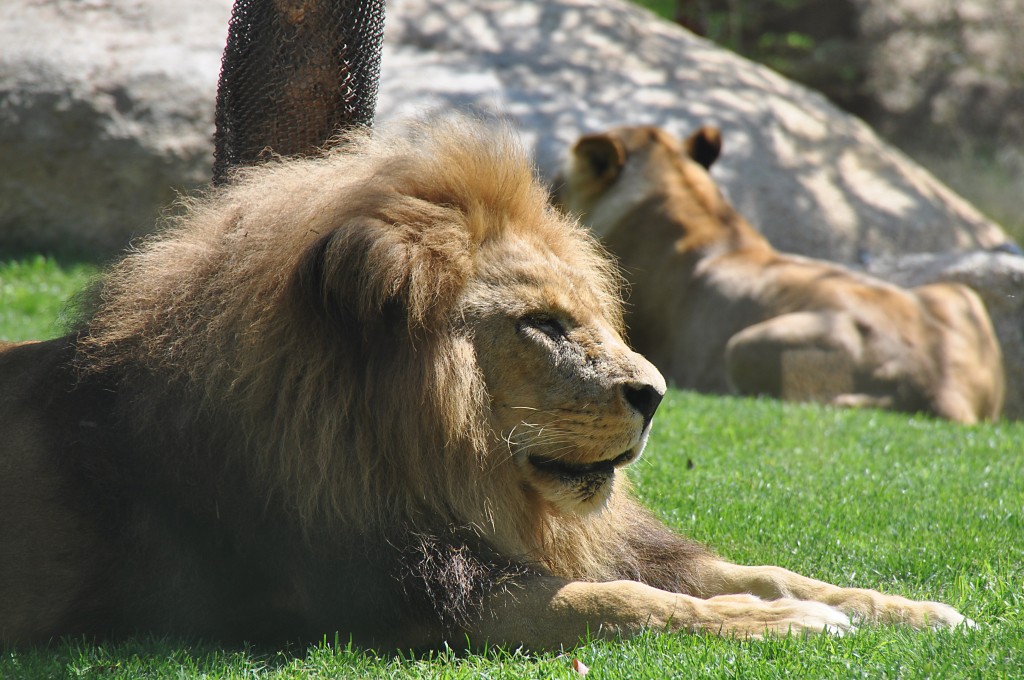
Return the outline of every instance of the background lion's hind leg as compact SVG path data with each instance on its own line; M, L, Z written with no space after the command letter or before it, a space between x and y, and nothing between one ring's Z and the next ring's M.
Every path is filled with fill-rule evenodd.
M813 401L823 403L838 403L845 397L856 394L857 375L863 347L861 336L852 317L842 312L796 312L778 316L746 328L732 337L727 344L725 354L727 375L734 390L743 395L764 395L792 401Z

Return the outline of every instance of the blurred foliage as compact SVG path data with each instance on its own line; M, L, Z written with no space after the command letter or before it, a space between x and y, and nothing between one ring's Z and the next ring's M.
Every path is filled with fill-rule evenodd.
M857 40L857 20L852 2L831 0L637 0L641 4L664 17L677 22L690 30L750 59L766 65L788 77L822 92L841 107L858 115L866 114L868 102L863 89L866 75L863 51Z
M67 303L72 296L84 287L97 271L97 267L90 263L72 262L64 263L42 255L34 255L21 258L0 259L0 341L42 340L60 336L66 329L67 319Z

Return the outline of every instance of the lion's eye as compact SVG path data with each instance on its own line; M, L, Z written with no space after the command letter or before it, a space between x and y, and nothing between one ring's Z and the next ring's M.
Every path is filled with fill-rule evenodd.
M543 314L535 314L524 317L520 323L521 327L528 327L537 330L541 332L553 340L559 340L565 338L566 331L562 324L555 318L549 315Z

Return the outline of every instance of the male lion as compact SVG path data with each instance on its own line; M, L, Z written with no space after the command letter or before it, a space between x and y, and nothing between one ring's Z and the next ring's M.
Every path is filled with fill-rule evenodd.
M620 260L632 289L627 323L632 344L680 387L715 393L736 392L853 406L871 406L931 414L965 423L997 419L1003 406L1004 380L1001 351L985 307L975 292L959 284L934 284L907 290L832 263L778 252L724 199L707 171L720 154L721 138L717 128L704 127L683 142L654 126L621 128L580 138L568 156L564 176L555 181L555 198L567 211L577 214Z
M632 501L622 468L640 455L665 386L657 370L623 343L617 284L611 266L589 234L556 215L509 135L491 134L465 122L429 125L413 139L358 138L318 159L277 161L238 173L231 185L188 203L184 215L105 274L78 332L58 340L6 348L0 355L0 640L25 644L63 634L121 635L141 631L229 640L316 639L336 631L366 645L403 648L486 642L542 649L574 644L582 636L634 635L645 627L754 636L768 632L846 630L851 617L942 628L966 621L949 606L828 585L778 568L733 566L670 531Z

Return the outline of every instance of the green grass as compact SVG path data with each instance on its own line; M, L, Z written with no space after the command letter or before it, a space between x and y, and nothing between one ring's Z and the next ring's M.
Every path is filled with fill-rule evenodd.
M47 339L58 336L62 331L62 310L69 296L81 289L96 271L96 266L82 263L63 265L52 259L41 256L0 261L0 339L13 341L35 339Z
M587 678L918 678L1019 678L1024 663L1024 422L967 427L893 413L836 410L762 400L718 398L673 391L660 411L647 453L632 469L639 495L673 527L710 544L724 557L743 563L774 563L836 584L878 588L891 593L950 602L981 625L977 630L935 632L868 626L847 637L778 638L750 643L706 636L649 634L626 642L591 642L562 654L525 655L509 649L471 655L443 653L418 658L381 656L334 642L287 650L229 649L174 640L141 638L113 644L66 640L44 647L0 652L0 679L73 678L572 678L571 659L577 657L592 669ZM73 288L63 283L75 275L52 263L20 263L37 274L9 280L10 265L0 270L6 288L23 286L52 292L53 306L38 305L52 312ZM9 320L0 332L22 337L28 333ZM54 317L32 319L27 328L50 328Z
M636 0L635 4L642 6L666 19L672 20L676 10L676 0Z

